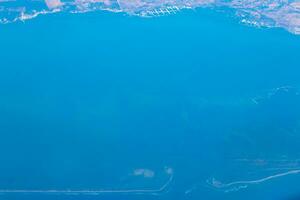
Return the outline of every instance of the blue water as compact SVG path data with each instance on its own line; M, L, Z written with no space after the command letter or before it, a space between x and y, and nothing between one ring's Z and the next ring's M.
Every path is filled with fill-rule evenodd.
M97 12L74 15L61 13L49 16L43 16L30 21L1 25L0 34L0 190L113 190L159 188L169 179L164 170L167 166L174 171L174 177L167 189L156 195L146 194L98 194L0 193L0 200L21 199L162 199L171 200L195 199L255 199L296 200L300 194L299 173L268 180L255 184L244 184L248 187L231 191L211 186L208 180L216 179L225 183L256 180L300 168L300 118L299 73L300 37L279 29L265 29L244 26L229 16L211 10L200 9L169 16L148 19L107 12ZM131 172L135 169L150 169L156 173L154 177L136 177Z

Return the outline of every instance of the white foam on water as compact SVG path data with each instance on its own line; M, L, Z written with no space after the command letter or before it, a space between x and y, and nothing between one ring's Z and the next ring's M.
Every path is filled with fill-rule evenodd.
M167 176L168 178L161 186L157 188L134 189L87 189L77 190L67 189L63 190L49 189L42 190L36 189L0 189L0 194L52 194L61 195L59 194L66 195L90 195L113 194L120 194L147 195L161 195L167 192L170 186L173 181L174 177L173 169L168 167L165 167L164 172ZM137 169L136 171L135 169L133 176L137 176L141 175L145 178L151 178L154 176L154 172L152 170L146 169ZM151 177L148 177L149 173L153 173Z
M238 191L238 190L247 188L250 185L259 184L267 181L271 181L272 179L276 179L282 177L290 175L300 174L300 169L294 169L296 170L292 170L282 173L280 173L269 176L254 180L244 180L227 183L224 183L213 178L212 179L207 181L208 184L214 188L222 191L227 192Z
M300 174L300 170L299 159L294 160L292 159L283 158L279 159L270 160L260 159L241 159L233 160L232 164L238 164L236 167L245 169L240 171L244 171L247 175L247 177L242 176L242 174L237 175L236 181L230 180L232 181L222 181L213 177L206 181L207 186L213 189L224 192L233 192L248 188L252 185L256 185L282 178L288 176L294 176ZM238 171L238 168L233 168L232 170Z

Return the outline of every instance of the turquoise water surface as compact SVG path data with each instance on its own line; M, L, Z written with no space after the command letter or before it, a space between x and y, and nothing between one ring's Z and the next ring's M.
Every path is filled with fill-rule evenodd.
M146 18L102 11L80 14L59 13L40 17L29 21L0 25L0 200L21 199L163 199L169 200L198 199L212 200L229 199L296 200L300 198L300 78L300 37L281 29L256 28L243 25L231 16L209 9L198 9L164 17Z

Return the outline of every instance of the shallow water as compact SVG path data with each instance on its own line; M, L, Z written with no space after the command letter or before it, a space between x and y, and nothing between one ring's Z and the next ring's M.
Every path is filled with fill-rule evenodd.
M94 12L79 14L58 13L44 16L32 20L1 25L0 34L0 164L0 199L155 199L297 199L299 192L300 147L299 128L300 111L299 80L299 66L300 38L280 29L261 29L245 26L222 13L207 9L199 9L195 11L183 11L175 15L155 18L144 18L108 12Z

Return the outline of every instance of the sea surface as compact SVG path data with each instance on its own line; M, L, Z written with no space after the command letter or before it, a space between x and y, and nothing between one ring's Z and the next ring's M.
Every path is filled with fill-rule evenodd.
M160 200L300 200L300 36L280 28L255 27L246 25L230 14L207 8L199 8L192 10L184 10L168 16L145 18L120 12L100 11L74 14L63 12L40 16L34 19L0 25L0 200L70 199L81 200L97 199Z

